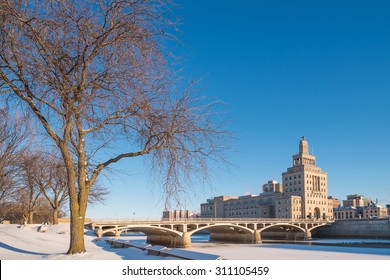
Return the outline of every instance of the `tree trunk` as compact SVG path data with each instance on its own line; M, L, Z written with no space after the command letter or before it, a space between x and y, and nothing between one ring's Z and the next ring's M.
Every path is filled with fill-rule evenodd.
M78 214L73 212L76 212L71 210L70 232L70 246L68 250L67 254L78 254L85 253L86 251L84 241L84 215L82 216L76 215Z
M35 212L30 210L28 214L28 222L29 224L33 224L34 223L33 219L34 213Z
M52 216L53 220L52 223L54 224L58 224L58 210L59 209L55 208L53 210L53 218Z

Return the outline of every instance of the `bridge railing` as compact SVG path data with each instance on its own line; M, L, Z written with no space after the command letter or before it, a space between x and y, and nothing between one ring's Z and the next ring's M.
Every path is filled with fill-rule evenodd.
M228 222L247 223L256 222L260 223L265 222L272 222L301 223L299 222L306 223L314 222L317 223L321 222L324 223L329 223L335 221L328 219L299 219L277 218L194 218L166 219L162 219L92 219L92 223L103 224L150 224L157 223L155 224L168 223L166 224L175 223L190 223L192 222L197 223L206 222L204 223L217 222Z

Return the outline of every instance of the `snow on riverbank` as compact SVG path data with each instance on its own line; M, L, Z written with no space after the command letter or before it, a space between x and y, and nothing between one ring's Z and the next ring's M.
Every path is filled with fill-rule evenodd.
M87 253L73 256L65 255L69 245L70 236L68 224L48 226L47 232L42 233L37 231L39 225L27 225L25 228L18 225L0 225L0 260L33 260L37 259L50 260L56 259L87 260L141 260L146 259L151 260L162 259L162 257L156 256L146 256L145 252L134 248L125 249L115 249L106 244L103 239L98 239L88 231L85 236L85 244Z
M48 226L47 232L42 233L37 231L39 225L29 225L25 227L21 227L17 225L0 225L0 260L32 260L36 259L51 260L136 260L165 260L170 259L157 256L149 256L143 251L135 248L119 249L112 248L101 239L97 239L91 232L86 232L85 238L85 242L87 253L74 256L69 256L65 254L68 248L69 242L69 225L64 224ZM213 244L202 242L200 243L194 243L193 249L186 249L194 252L221 255L226 259L269 260L359 260L376 260L381 259L390 260L390 248L365 248L307 245L285 244L263 244L259 245L243 244ZM145 237L134 235L130 236L119 237L122 239L145 242Z

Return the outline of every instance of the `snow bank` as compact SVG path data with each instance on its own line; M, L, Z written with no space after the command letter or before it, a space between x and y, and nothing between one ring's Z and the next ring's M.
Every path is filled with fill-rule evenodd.
M120 249L112 248L103 239L99 239L90 232L86 232L85 238L85 242L87 253L73 256L65 255L69 245L70 236L68 224L55 225L49 225L45 232L38 232L39 225L28 225L22 227L18 225L6 225L0 224L0 260L64 260L166 260L171 258L147 255L145 251L135 248ZM258 245L244 244L228 244L194 243L194 248L185 250L192 252L196 252L222 256L226 259L259 260L341 260L339 259L352 260L358 259L365 260L377 260L379 259L390 260L390 248L364 248L308 245L286 244L262 244ZM143 244L145 241L145 236L139 236L135 235L122 238Z

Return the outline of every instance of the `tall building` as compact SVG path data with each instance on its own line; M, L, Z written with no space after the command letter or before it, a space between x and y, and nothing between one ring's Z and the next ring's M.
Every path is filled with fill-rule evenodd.
M328 196L327 175L320 167L316 166L316 157L309 154L309 147L306 139L302 137L299 143L299 153L293 156L293 166L288 168L286 172L282 173L282 183L272 180L263 185L262 193L258 195L234 196L220 196L208 199L206 203L201 203L201 217L206 218L279 218L302 219L310 218L317 219L332 219L334 199Z
M282 173L282 182L284 189L284 193L293 196L301 197L301 218L313 218L320 219L331 218L333 214L332 200L328 199L327 173L323 171L320 167L316 166L316 156L309 154L309 150L308 141L303 137L302 137L299 144L299 153L293 156L293 166L287 169L287 172Z

